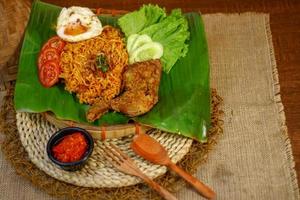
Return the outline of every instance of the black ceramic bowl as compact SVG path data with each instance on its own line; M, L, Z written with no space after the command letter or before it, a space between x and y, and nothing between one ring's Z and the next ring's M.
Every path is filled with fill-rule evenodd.
M94 145L92 136L85 130L77 127L68 127L60 130L53 135L52 135L47 144L47 153L50 160L63 169L69 171L75 171L81 169L84 165L91 154L93 150ZM53 155L52 151L52 147L59 143L63 138L64 137L71 134L76 132L80 132L85 138L87 142L88 146L86 151L80 160L73 162L62 162L56 159Z

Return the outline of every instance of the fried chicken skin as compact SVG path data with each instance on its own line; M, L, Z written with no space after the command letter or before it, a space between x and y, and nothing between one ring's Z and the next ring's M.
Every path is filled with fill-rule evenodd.
M161 76L162 71L162 67L160 62L157 58L157 60L152 60L141 62L136 63L129 65L123 75L123 83L124 91L117 97L108 102L101 100L93 105L89 110L87 114L87 118L89 121L93 121L102 116L106 112L110 109L123 113L131 117L133 117L144 114L150 110L158 101L158 94Z
M136 63L129 66L123 75L124 87L124 92L119 96L111 100L110 104L112 109L119 112L123 113L131 117L141 115L149 111L158 101L158 93L161 75L161 64L159 60L151 60L149 61Z
M108 112L110 107L109 102L106 101L102 99L97 99L94 104L90 107L86 115L87 120L91 122L92 122L98 119L102 116L107 112Z

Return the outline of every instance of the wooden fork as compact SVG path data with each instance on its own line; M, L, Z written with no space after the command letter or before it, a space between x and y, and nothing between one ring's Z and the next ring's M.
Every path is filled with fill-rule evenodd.
M142 172L136 165L131 158L124 153L114 145L110 143L110 144L105 143L105 147L101 149L104 151L104 155L107 160L115 167L120 171L127 174L131 175L136 176L142 179L151 187L155 190L163 197L168 200L177 200L177 198L165 189L151 179Z

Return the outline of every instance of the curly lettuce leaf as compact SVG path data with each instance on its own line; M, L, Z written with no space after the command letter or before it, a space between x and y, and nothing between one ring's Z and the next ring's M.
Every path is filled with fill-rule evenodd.
M163 9L156 5L144 5L140 10L129 13L119 18L118 23L125 35L127 37L132 34L140 32L142 30L147 27L160 21L161 19L166 17L166 14L165 9Z
M165 72L169 73L171 69L177 61L180 58L185 56L188 50L188 45L184 42L189 39L190 33L189 33L187 20L182 14L181 9L174 9L169 16L166 15L165 10L157 6L149 5L145 5L139 10L125 15L118 20L119 25L127 37L132 34L146 34L151 37L153 41L163 44L164 52L161 60L163 64L163 68Z

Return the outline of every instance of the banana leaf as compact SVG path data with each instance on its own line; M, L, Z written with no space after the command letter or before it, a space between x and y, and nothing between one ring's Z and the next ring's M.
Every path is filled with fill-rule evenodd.
M207 131L210 125L210 98L209 75L209 67L208 52L203 22L199 13L187 13L186 17L189 23L190 39L187 43L189 44L189 50L186 56L178 61L174 66L169 74L163 73L160 86L159 95L159 101L152 110L141 116L133 118L134 120L144 124L170 132L184 135L200 141L206 141ZM85 115L89 105L80 104L75 95L68 92L64 89L64 85L61 83L51 88L45 88L39 83L37 71L37 58L43 43L56 34L55 29L56 21L61 9L61 7L45 3L39 1L35 1L32 6L31 15L26 29L18 67L18 73L15 91L14 103L16 111L23 112L42 113L40 112L51 111L60 119L71 120L88 124ZM110 125L126 123L131 119L126 116L116 112L109 112L92 124L97 125ZM107 24L117 26L117 21L118 17L104 16L99 16L103 25Z

